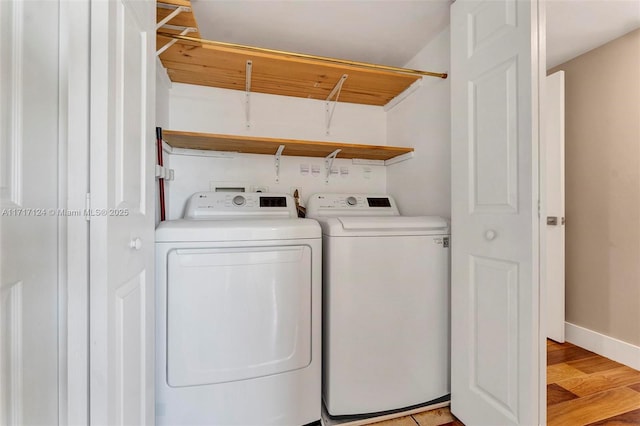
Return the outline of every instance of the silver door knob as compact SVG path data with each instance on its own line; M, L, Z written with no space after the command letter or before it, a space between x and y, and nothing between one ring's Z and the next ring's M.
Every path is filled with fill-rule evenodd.
M140 238L135 238L130 241L129 246L131 249L140 250L142 246L142 242Z
M497 235L496 231L492 230L487 230L484 235L486 240L489 241L491 241L495 239Z

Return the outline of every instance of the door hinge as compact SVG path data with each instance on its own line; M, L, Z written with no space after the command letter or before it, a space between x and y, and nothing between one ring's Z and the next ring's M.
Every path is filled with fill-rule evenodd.
M85 197L85 207L84 214L86 222L91 220L91 194L87 193Z

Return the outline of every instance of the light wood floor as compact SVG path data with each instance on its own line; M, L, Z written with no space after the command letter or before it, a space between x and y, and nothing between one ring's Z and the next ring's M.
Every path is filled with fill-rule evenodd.
M559 344L552 341L547 341L547 418L548 426L640 426L640 372L569 343ZM432 411L376 423L375 426L465 426L452 415L447 407Z

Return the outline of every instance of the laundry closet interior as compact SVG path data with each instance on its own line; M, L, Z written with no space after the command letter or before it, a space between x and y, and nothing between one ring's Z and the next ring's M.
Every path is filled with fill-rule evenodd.
M157 30L156 121L162 133L164 192L166 226L160 223L157 233L159 251L170 254L163 232L168 231L172 221L192 214L185 209L194 193L211 199L228 197L245 209L254 202L252 192L262 199L285 194L298 197L296 201L311 218L342 205L345 211L334 215L361 216L397 214L418 217L411 223L388 217L388 226L381 222L352 225L372 228L343 250L327 237L330 219L323 228L324 259L323 274L323 398L333 418L374 417L432 402L447 405L449 390L448 290L449 148L448 22L420 29L422 39L392 60L384 57L393 53L370 46L367 53L331 46L332 41L324 40L325 48L306 50L285 27L264 29L253 34L254 43L238 43L238 37L224 38L225 33L252 27L241 7L222 3L230 16L239 11L238 22L220 22L219 33L207 35L207 29L218 25L200 23L216 18L215 2L200 11L196 3L183 11L166 3L158 6L158 22L174 13L174 17ZM216 398L216 378L180 382L184 386L197 385L189 398L172 384L171 354L172 328L172 298L182 297L172 290L172 270L157 269L160 298L158 313L167 305L167 319L161 314L158 380L157 390L158 424L233 418L214 402L202 405L192 404L187 399L205 398L202 388L211 388L210 398ZM358 19L399 12L392 3L370 3L371 12L356 3L330 4L315 3L254 5L250 20L277 7L288 7L287 22L300 28L308 13L324 13L327 19L340 13L364 13ZM321 420L289 407L309 405L308 398L320 400L302 376L293 384L284 377L268 393L308 393L307 400L292 400L288 405L274 400L274 409L237 396L263 413L262 422L306 423ZM287 292L276 287L272 290L277 304L292 303ZM348 290L350 276L362 275L360 285L369 289ZM207 320L230 322L224 326L233 334L234 318L221 315ZM222 366L200 364L202 377ZM369 318L365 327L346 328L358 318ZM260 277L247 298L260 298ZM344 241L355 231L346 229L334 241ZM215 294L234 306L231 292ZM273 311L257 321L287 316ZM432 11L447 10L449 2L439 2ZM327 265L331 255L347 266ZM399 259L386 252L395 243ZM240 336L261 342L261 336L247 337L238 325ZM209 271L230 274L229 270L219 266ZM215 277L205 287L223 285ZM217 297L204 291L197 298ZM412 26L425 21L423 16L412 21ZM188 296L182 301L198 309ZM312 351L319 343L312 334ZM313 323L319 319L314 309L311 317ZM365 39L367 35L354 33L350 36ZM376 55L385 65L374 65ZM380 352L391 352L385 362ZM355 371L347 378L344 368ZM247 346L243 351L263 350ZM160 264L169 254L157 257ZM425 215L435 219L420 222ZM268 374L277 377L277 367ZM434 40L426 47L426 36ZM370 230L380 229L378 238ZM242 302L233 309L244 310ZM260 393L248 386L247 392ZM230 385L228 394L236 395Z
M233 19L229 22L216 21L214 5L197 23L199 5L195 2L191 10L179 14L158 31L158 49L162 49L156 69L156 122L163 130L163 150L166 214L168 220L182 218L188 198L195 192L228 191L299 194L301 206L306 206L310 195L320 193L363 194L389 194L394 197L403 215L451 217L451 88L446 74L450 71L450 29L447 22L430 21L433 25L422 29L423 43L414 42L413 53L401 59L388 59L371 51L344 55L334 41L310 41L310 48L287 39L286 26L268 37L265 28L256 23L253 16L268 12L259 5L250 13L231 6L226 11ZM404 68L400 70L358 66L358 61L374 63L377 56L380 62ZM307 12L288 5L291 22L308 20ZM358 13L356 5L343 4L334 11L340 14ZM342 58L338 63L333 63L298 53ZM158 22L175 9L168 6L158 8ZM197 38L221 41L199 43ZM373 9L392 5L372 4ZM439 5L448 8L448 1Z

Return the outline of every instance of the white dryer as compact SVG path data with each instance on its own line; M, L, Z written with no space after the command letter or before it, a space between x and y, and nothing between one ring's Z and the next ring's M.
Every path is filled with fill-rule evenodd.
M320 221L323 235L323 349L323 399L329 415L336 416L379 413L419 405L447 396L450 392L449 375L449 230L447 222L439 217L405 217L400 215L393 198L387 195L341 194L317 194L310 197L307 206L307 216Z
M316 220L298 219L292 196L279 194L204 192L194 194L188 202L184 219L162 222L156 230L157 282L156 425L302 425L318 421L321 415L321 231Z

